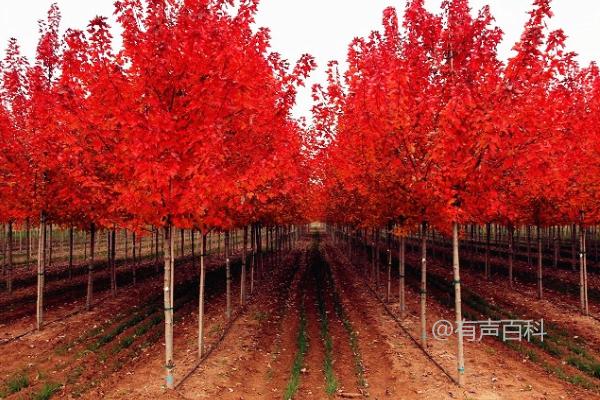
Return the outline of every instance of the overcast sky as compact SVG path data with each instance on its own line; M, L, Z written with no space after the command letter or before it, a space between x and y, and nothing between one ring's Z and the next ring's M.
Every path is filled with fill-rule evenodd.
M396 6L401 18L406 0L261 0L256 24L271 28L273 50L277 51L294 63L304 52L314 55L320 67L308 84L324 81L323 68L329 60L335 59L341 61L345 59L347 46L354 37L367 35L372 30L380 28L382 11L386 6ZM578 53L582 63L600 59L600 0L553 0L554 16L549 27L564 29L569 38L567 44L569 49ZM29 0L0 1L0 47L5 48L9 37L17 37L25 55L33 59L38 36L36 20L44 18L52 0ZM506 33L499 53L504 58L508 58L512 46L518 39L527 18L527 11L531 9L532 0L471 0L471 6L475 11L486 4L490 5L498 26ZM84 28L89 20L98 15L109 16L114 25L112 0L57 0L63 16L63 27ZM299 95L296 115L308 115L311 106L310 89L308 88ZM425 0L430 10L438 11L441 0Z

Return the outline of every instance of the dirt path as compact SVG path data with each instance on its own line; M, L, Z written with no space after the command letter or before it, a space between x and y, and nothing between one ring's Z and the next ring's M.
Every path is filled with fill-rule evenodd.
M325 391L325 382L323 373L324 351L324 347L320 335L320 324L317 310L318 306L316 288L314 276L311 270L311 260L309 256L308 261L307 272L302 283L304 294L304 306L306 314L306 330L308 338L308 350L305 357L304 368L302 372L300 386L298 390L296 398L303 399L322 399L326 398Z
M364 283L353 268L337 260L343 260L342 253L328 246L326 250L327 258L333 269L335 278L339 285L343 303L348 311L349 317L359 334L361 351L364 364L369 395L375 398L406 398L446 399L449 393L456 390L456 386L451 383L448 378L433 365L406 335L402 334L394 320L388 316L376 298L364 287Z
M329 328L333 343L334 355L333 359L335 375L338 382L338 394L359 394L363 388L358 385L354 355L350 341L350 337L335 309L335 303L334 290L337 291L334 285L327 285L324 290L326 306L326 312L329 318Z
M272 274L268 274L258 289L255 297L245 312L232 326L231 333L217 350L211 356L178 390L185 398L192 399L213 398L224 399L252 399L281 398L281 389L272 383L282 380L276 378L288 376L285 370L272 369L273 359L277 353L278 334L283 327L281 322L288 308L290 297L297 288L299 275L298 266L303 253L298 250L291 253Z

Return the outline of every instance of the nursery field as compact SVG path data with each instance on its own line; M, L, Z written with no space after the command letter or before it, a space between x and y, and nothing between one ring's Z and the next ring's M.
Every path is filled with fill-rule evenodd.
M160 273L153 261L141 261L139 271L149 270L135 284L123 278L116 295L107 294L87 313L68 290L56 295L49 291L48 322L42 331L35 331L32 313L15 314L3 307L1 376L3 398L178 398L271 399L350 398L497 399L581 399L600 398L600 320L595 312L600 306L600 299L592 294L590 316L572 318L578 307L578 293L567 288L574 285L570 266L548 269L547 300L536 300L535 270L515 262L515 284L509 286L502 256L489 257L493 273L485 279L485 265L475 243L464 244L472 253L465 251L463 313L471 320L545 319L545 341L504 341L498 336L465 343L465 385L459 386L455 375L456 337L439 338L429 330L425 346L420 340L420 238L409 239L405 251L405 280L400 280L398 242L381 237L377 243L360 236L351 236L315 223L300 236L273 253L266 252L257 264L252 290L244 306L240 305L241 253L238 248L230 256L232 304L231 316L227 315L227 285L225 256L217 249L206 257L205 354L198 360L196 352L197 331L198 275L190 253L176 259L174 346L174 391L166 390L162 374L164 359L164 317L160 296ZM429 238L427 322L430 329L437 320L453 320L452 278L446 264L451 251L441 238ZM590 294L599 290L595 268L590 269ZM11 303L14 309L26 309L27 297L23 295ZM132 275L129 266L117 265L117 277ZM502 253L501 241L491 243L489 254ZM65 279L64 288L80 286L76 278ZM404 310L399 309L400 284L404 284ZM526 248L516 253L526 258ZM20 291L27 293L28 286L24 283ZM102 285L96 285L102 297Z
M562 29L554 29L552 0L533 0L515 43L507 45L490 6L472 10L468 0L404 1L404 9L383 8L380 27L355 24L343 14L377 2L339 2L340 14L329 18L328 33L344 22L365 36L348 36L344 60L325 60L297 52L292 42L278 51L275 31L260 26L260 0L118 0L108 5L113 17L97 16L81 27L64 27L61 10L55 2L38 24L36 48L24 48L12 37L0 62L0 399L229 399L233 400L392 399L600 399L600 69L595 61L584 66ZM320 4L302 28L302 38L317 29ZM16 16L2 19L0 29L19 29ZM307 45L324 45L343 36L306 40ZM509 11L521 3L492 1ZM304 8L285 13L285 18L298 18ZM582 1L567 5L583 12Z

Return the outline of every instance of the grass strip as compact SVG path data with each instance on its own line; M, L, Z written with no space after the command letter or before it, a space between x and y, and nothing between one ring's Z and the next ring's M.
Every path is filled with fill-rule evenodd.
M304 364L304 360L308 347L307 322L304 301L302 301L300 313L300 320L297 338L297 349L289 380L283 396L284 400L291 400L298 390L300 383L300 375Z

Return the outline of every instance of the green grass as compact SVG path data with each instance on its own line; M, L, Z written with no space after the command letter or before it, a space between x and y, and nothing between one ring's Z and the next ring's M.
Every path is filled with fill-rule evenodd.
M329 330L329 322L326 310L325 300L323 290L322 283L324 279L323 270L326 265L318 252L318 248L313 249L313 256L311 260L311 265L314 269L313 272L315 276L317 296L317 305L319 314L320 326L320 334L324 347L324 353L323 370L325 378L325 392L331 397L337 390L338 386L338 382L333 369L333 342Z
M15 393L17 393L26 388L30 385L29 377L24 373L17 373L9 378L4 384L4 387L0 389L0 398L3 398Z
M32 400L49 400L56 392L62 388L62 384L52 383L45 383L41 389L32 396Z
M600 364L595 362L591 362L584 359L578 356L571 356L567 358L567 363L572 366L573 366L586 374L595 378L600 379Z
M358 386L364 389L367 385L366 379L364 373L364 367L360 350L358 336L351 323L342 305L341 300L331 273L329 266L328 265L327 274L328 289L331 291L333 297L334 307L336 314L341 321L348 336L354 360L355 372Z
M111 350L112 355L120 353L123 350L130 347L133 343L135 339L135 335L130 335L120 340L118 344Z
M298 390L300 383L300 376L302 368L303 368L304 360L308 347L308 343L307 324L304 301L301 306L300 317L300 321L298 329L297 342L297 349L289 380L284 393L283 398L285 400L291 400Z
M598 385L590 381L584 377L580 375L572 375L568 374L559 366L552 366L546 362L542 362L541 365L546 371L555 375L560 379L567 382L579 387L590 390L597 391L600 389Z

